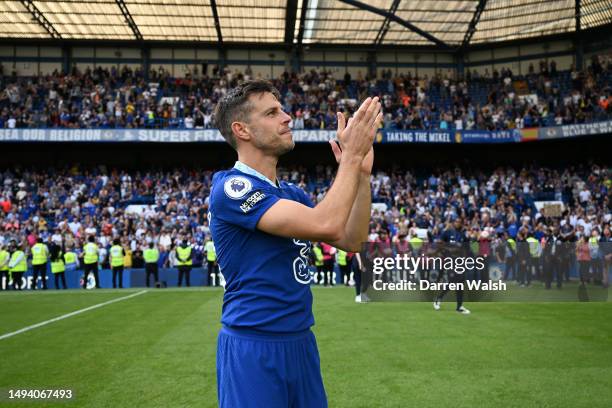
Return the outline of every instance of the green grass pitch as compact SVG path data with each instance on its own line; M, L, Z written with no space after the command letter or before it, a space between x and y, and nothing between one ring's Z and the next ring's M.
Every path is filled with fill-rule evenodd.
M314 288L316 333L321 356L323 377L331 407L612 407L612 302L522 303L470 303L472 315L457 315L451 302L444 303L441 311L435 312L429 303L381 303L355 304L353 291L347 288ZM215 352L222 296L221 290L207 289L155 290L0 340L0 407L216 407ZM130 290L0 293L0 335L83 308L137 292ZM31 389L72 389L76 397L70 402L10 402L5 398L8 388Z

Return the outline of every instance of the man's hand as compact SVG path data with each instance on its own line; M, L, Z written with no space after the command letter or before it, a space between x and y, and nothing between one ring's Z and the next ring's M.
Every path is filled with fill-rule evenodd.
M374 158L374 151L372 146L369 151L364 158L361 165L361 173L368 176L370 175L372 170ZM342 151L335 140L330 140L329 142L331 146L333 153L338 164L340 163L342 155Z
M337 137L340 144L340 150L346 154L352 156L356 156L362 159L370 152L377 130L382 120L381 105L376 97L366 99L352 117L347 121L342 113L338 111L338 124Z
M373 166L374 154L372 144L383 117L381 110L381 105L378 100L378 96L373 98L367 98L360 107L353 117L348 120L348 124L343 113L337 112L338 122L338 128L337 133L339 145L334 141L330 141L331 147L337 162L340 163L342 156L343 150L350 148L354 138L366 137L369 142L369 148L362 161L361 172L366 175L370 174Z

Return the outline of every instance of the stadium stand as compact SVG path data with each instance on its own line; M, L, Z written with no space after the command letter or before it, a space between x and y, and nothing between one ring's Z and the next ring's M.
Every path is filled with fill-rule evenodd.
M467 129L496 130L584 123L609 119L612 115L612 54L593 55L586 70L557 71L555 60L541 61L537 70L530 64L528 74L516 75L509 69L482 73L467 70L465 78L458 78L452 72L431 76L393 75L390 69L383 72L380 78L361 76L353 79L348 72L343 80L337 80L326 70L310 70L300 74L286 72L272 81L282 94L284 109L293 116L292 127L296 129L336 129L336 110L350 111L368 95L379 95L384 102L385 118L384 127L388 129ZM212 109L221 95L240 81L256 77L249 69L243 72L214 68L211 76L199 74L197 68L182 78L174 78L162 67L151 71L149 81L145 81L142 70L124 66L121 70L100 68L81 71L75 67L68 76L55 71L52 75L36 77L0 76L0 127L7 128L213 128Z
M182 238L193 242L196 263L201 262L203 245L210 232L206 215L213 171L225 167L232 151L219 147L220 135L204 134L187 154L169 148L155 130L215 129L213 110L220 97L243 80L267 77L281 92L283 109L291 114L293 130L311 130L317 141L304 132L301 141L325 142L337 127L335 111L351 113L366 96L377 95L383 101L384 120L377 147L376 171L371 179L374 206L369 237L374 242L384 230L391 238L419 236L434 243L453 220L460 218L472 237L493 240L505 233L516 238L522 231L541 239L550 229L571 228L572 241L595 233L600 239L610 224L612 170L602 142L592 143L588 152L580 142L561 146L581 149L569 166L560 158L550 161L543 148L515 150L511 144L534 140L551 141L585 136L608 134L612 116L612 60L608 10L591 1L578 4L547 2L496 5L485 2L430 2L421 9L395 1L389 7L333 2L321 8L317 2L289 2L271 8L285 14L285 27L268 27L268 18L233 14L247 12L234 5L210 5L226 17L202 15L189 27L177 28L157 5L147 2L120 10L98 3L86 12L74 0L60 6L50 3L36 13L15 2L4 10L8 21L26 31L17 33L6 23L0 55L0 134L4 146L0 168L0 245L15 240L31 247L37 238L80 249L89 235L95 235L105 255L114 237L121 237L131 265L140 265L142 250L152 241L160 247L162 266L171 266L171 251ZM318 160L287 161L280 177L303 187L315 202L320 201L332 182L333 166L323 158L322 148L301 147L303 158L314 152ZM406 146L443 140L453 147L436 147L437 159L424 164L418 155L431 153L420 146L412 156ZM551 201L563 204L562 216L546 217L536 202ZM174 6L179 19L192 18L192 7L179 1ZM507 143L493 155L477 143ZM77 149L70 142L106 142ZM151 129L142 138L124 129ZM91 140L74 129L96 129ZM419 130L432 131L417 139L412 136ZM426 31L415 29L408 22L415 21ZM144 145L159 141L160 150ZM466 154L470 161L453 160ZM270 5L256 5L259 11Z
M194 243L197 253L195 257L201 263L202 247L208 234L207 204L213 170L177 168L169 171L131 171L111 168L79 166L75 165L43 172L34 168L2 169L0 176L0 245L15 240L33 246L37 237L71 248L81 248L89 235L95 235L101 247L108 249L114 237L121 237L131 254L142 252L152 241L160 247L162 265L169 266L169 253L180 240L185 238ZM565 224L571 226L572 241L595 234L600 239L611 221L612 169L607 165L593 164L561 169L541 166L525 167L501 167L491 171L442 168L428 174L421 169L391 168L379 169L371 179L374 208L370 228L372 241L377 240L381 231L387 232L392 240L400 236L416 237L417 230L425 231L428 241L438 241L447 224L461 218L470 231L492 239L506 231L513 239L522 228L540 240L552 227L558 230ZM322 199L331 181L332 167L320 165L308 168L301 167L285 168L279 173L282 179L296 184L308 191L314 203ZM562 218L546 217L534 205L534 201L560 201L567 208ZM129 205L137 205L138 211L129 211Z

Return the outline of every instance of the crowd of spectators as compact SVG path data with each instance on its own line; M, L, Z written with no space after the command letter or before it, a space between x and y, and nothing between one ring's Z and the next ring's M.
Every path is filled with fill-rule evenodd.
M271 81L281 91L283 108L292 115L293 129L336 129L335 111L351 112L367 95L378 95L383 102L384 127L390 129L476 129L493 130L581 123L612 118L612 55L593 56L585 71L557 71L555 60L541 61L538 68L530 65L526 74L518 75L509 69L486 71L482 74L467 69L464 77L460 78L450 72L433 76L394 75L389 68L378 78L361 75L354 79L348 72L342 80L334 79L332 73L322 70L310 70L299 74L287 72ZM194 69L183 78L174 78L161 67L152 71L146 81L142 71L124 66L121 70L100 68L81 71L75 67L69 74L58 73L37 77L20 77L0 74L0 128L214 128L213 108L220 97L239 82L256 77L248 67L245 72L232 71L229 67L213 69L211 75L203 74Z
M212 170L178 168L171 171L130 171L101 167L75 166L42 171L31 168L0 169L0 246L14 240L30 248L39 237L79 251L89 235L95 236L101 248L108 248L115 237L120 239L135 263L141 262L139 255L152 241L160 248L163 265L169 266L167 259L173 248L186 238L195 248L195 264L201 262L203 247L210 234L207 217ZM390 168L376 171L371 177L373 205L369 240L374 241L385 239L396 240L418 236L432 242L440 240L445 229L459 219L468 233L474 236L494 238L506 233L512 238L525 231L539 239L552 228L565 231L574 240L586 237L609 235L612 218L612 168L595 164L560 169L543 167L516 168L504 167L489 171L447 167L434 170L430 173L402 168ZM320 165L309 168L299 167L280 169L279 178L292 182L307 191L314 203L321 201L332 181L334 168ZM556 216L547 216L537 209L534 201L561 201L564 207Z
M440 240L443 232L455 219L461 219L466 230L492 237L504 232L515 238L520 229L524 229L538 239L545 235L549 229L570 225L575 238L590 237L595 230L599 236L612 220L612 168L594 165L557 169L542 167L521 168L503 167L490 172L476 171L467 172L459 168L438 170L427 177L416 177L413 173L400 170L376 173L372 178L373 201L386 203L386 209L381 211L373 210L371 223L372 239L376 239L379 231L394 237L400 235L413 235L415 229L425 230L429 241ZM557 216L547 216L535 206L535 201L555 201L564 203Z

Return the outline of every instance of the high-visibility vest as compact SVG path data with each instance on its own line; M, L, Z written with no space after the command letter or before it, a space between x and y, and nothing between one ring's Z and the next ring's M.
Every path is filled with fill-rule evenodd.
M20 272L26 272L27 270L27 262L24 251L18 250L14 252L13 253L11 257L11 264L15 260L20 256L22 256L22 257L21 261L9 269L11 273L15 272L19 273Z
M320 247L316 246L312 248L315 256L315 266L321 266L324 264L323 259L323 253Z
M207 255L207 261L211 262L215 262L216 260L216 249L215 249L213 241L208 241L205 246L205 250Z
M513 239L512 238L508 238L507 241L508 245L510 246L514 253L516 253L516 241Z
M89 242L85 245L83 249L85 254L84 257L84 263L87 264L93 264L98 262L98 246L94 243Z
M77 262L77 258L76 253L68 251L70 252L66 252L63 256L65 264L69 265L72 264L76 264Z
M478 255L480 250L480 245L478 241L471 241L469 245L471 251L474 255Z
M416 251L419 251L423 245L424 240L419 237L415 236L413 236L409 241L411 248Z
M339 249L336 255L336 258L338 265L342 266L346 266L347 264L347 252L340 249Z
M48 251L47 246L41 243L37 243L31 248L32 254L32 265L42 265L47 263L48 257Z
M192 260L190 259L186 261L180 261L179 258L183 259L187 259L190 255L192 250L191 246L184 248L180 246L176 248L177 258L177 265L179 266L183 266L192 265Z
M121 246L117 245L113 245L110 250L111 260L111 267L117 267L124 266L124 258L123 249Z
M159 251L155 248L148 248L144 250L143 255L145 263L156 263L159 259Z
M51 264L51 271L52 273L56 273L65 272L65 265L61 251L60 250L59 257L56 261L52 261Z
M589 248L591 256L591 258L597 259L599 256L599 242L597 238L595 237L590 237L588 241Z
M537 239L533 237L529 237L528 236L527 241L529 245L529 250L531 257L535 258L539 257L540 253L540 244Z
M131 268L132 266L132 253L131 249L127 248L129 249L124 249L124 255L123 259L124 261L123 266L126 268Z
M8 251L4 250L0 250L0 271L8 271L9 269L8 265L10 258L10 254ZM4 265L4 266L1 265L5 264Z

